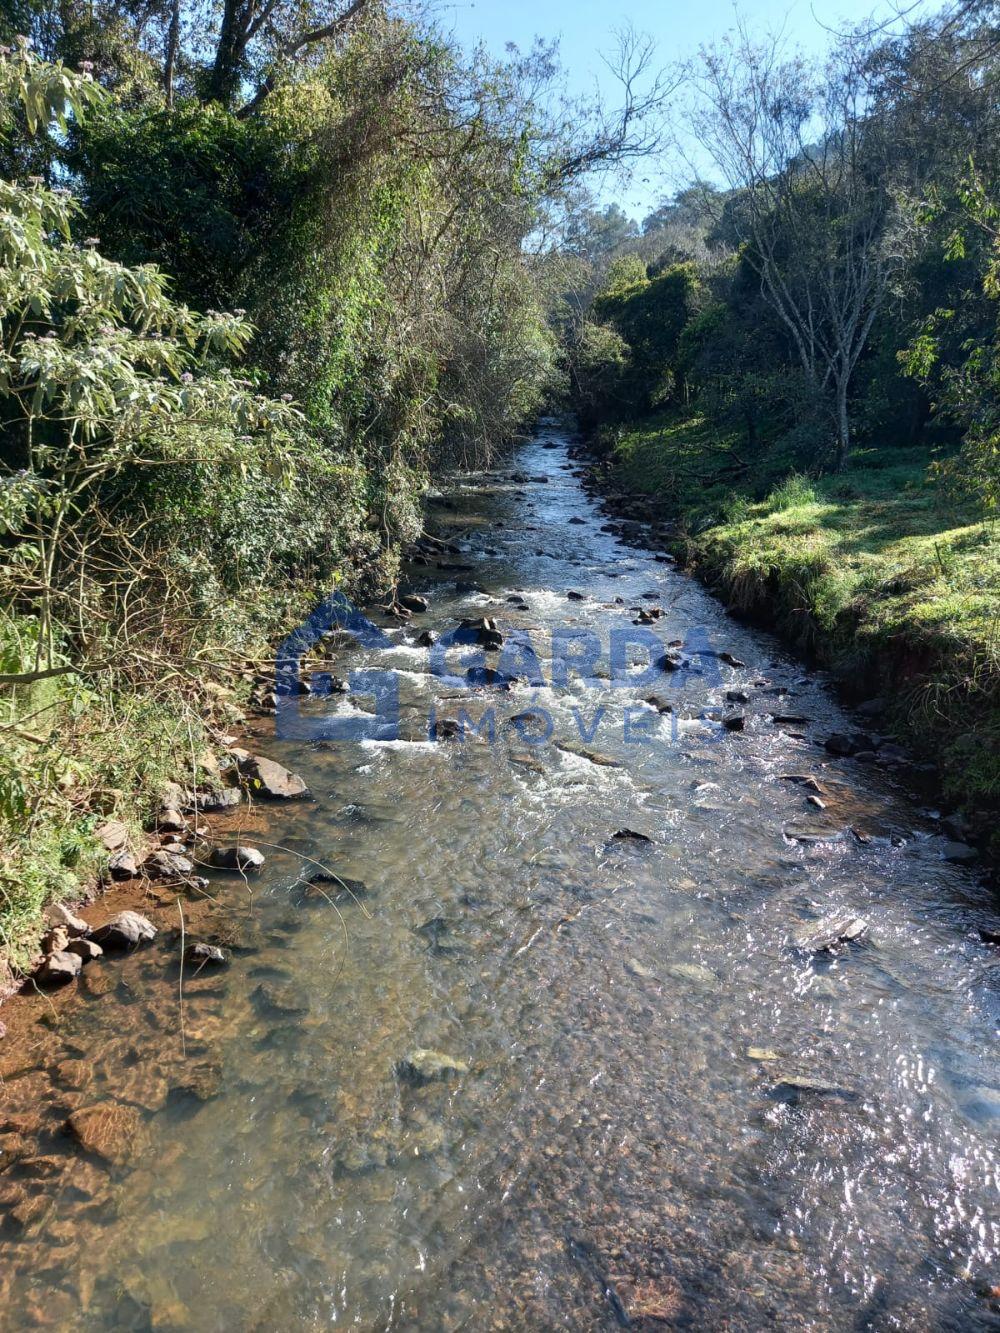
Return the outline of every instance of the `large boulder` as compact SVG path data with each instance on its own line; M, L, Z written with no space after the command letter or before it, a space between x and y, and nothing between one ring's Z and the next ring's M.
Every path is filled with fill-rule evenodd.
M118 948L123 949L134 948L155 938L157 930L147 918L136 912L128 910L117 914L91 932L90 938L104 948Z
M276 762L261 756L251 755L239 762L240 776L249 792L255 796L278 800L308 797L311 793L303 779Z

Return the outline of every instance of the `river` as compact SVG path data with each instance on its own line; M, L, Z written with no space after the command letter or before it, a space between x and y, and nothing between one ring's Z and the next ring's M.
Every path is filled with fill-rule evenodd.
M372 739L259 739L259 748L304 775L313 800L241 810L229 824L268 856L259 876L214 875L209 897L150 891L157 942L123 959L91 964L74 995L36 1001L16 1050L2 1046L4 1147L20 1137L37 1145L7 1175L23 1204L0 1238L0 1323L5 1328L256 1330L368 1329L960 1329L1000 1327L998 1185L1000 953L977 935L996 915L971 869L943 860L938 814L909 797L902 772L830 756L820 741L862 725L841 709L827 683L653 552L622 544L584 488L566 437L549 425L497 472L459 477L429 509L429 530L454 549L407 570L407 585L431 603L406 626L373 615L389 642L343 649L337 669L391 672L399 687L400 726ZM415 635L482 615L536 657L544 682L468 690L454 680L464 650L419 647ZM83 1156L61 1129L71 1110L111 1098L137 1110L142 1152L117 1165ZM228 968L177 975L181 913L187 939L213 937L235 949ZM301 719L366 717L362 691L301 702ZM464 711L481 733L428 741L427 718ZM862 920L860 938L819 950L820 936L832 921ZM642 666L649 632L682 662L677 672ZM365 887L308 886L318 861ZM437 1053L444 1077L421 1079L422 1051ZM721 725L733 711L746 716L742 732ZM581 673L567 663L586 648L591 658ZM536 726L505 721L534 708Z

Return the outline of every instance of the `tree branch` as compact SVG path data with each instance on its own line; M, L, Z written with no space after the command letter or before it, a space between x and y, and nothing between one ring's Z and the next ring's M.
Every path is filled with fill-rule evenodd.
M294 58L306 48L337 36L368 6L370 0L354 0L343 13L326 25L300 34L286 42L278 51L275 64L251 98L236 114L239 119L244 119L252 115L270 94L276 85L278 77L278 61Z

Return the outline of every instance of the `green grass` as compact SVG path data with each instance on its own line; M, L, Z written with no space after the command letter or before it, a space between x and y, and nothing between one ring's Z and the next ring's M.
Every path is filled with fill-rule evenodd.
M1000 802L1000 531L971 505L951 498L934 476L929 450L860 450L843 473L813 478L790 473L780 459L755 472L734 465L740 449L696 420L651 422L620 436L611 455L616 483L653 497L665 516L679 521L678 548L694 569L736 609L766 621L796 646L819 657L857 696L883 694L893 702L893 722L911 745L940 764L947 794L990 831Z

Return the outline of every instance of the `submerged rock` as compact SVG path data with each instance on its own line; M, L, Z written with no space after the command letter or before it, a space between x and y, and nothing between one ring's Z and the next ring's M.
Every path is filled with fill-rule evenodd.
M91 932L90 938L105 948L132 948L154 939L157 933L156 929L147 918L134 911L125 911L117 914Z
M399 1079L417 1086L436 1081L444 1081L468 1073L469 1065L442 1052L423 1048L416 1048L397 1064L396 1071Z
M823 794L823 789L816 777L809 774L780 774L780 780L794 783L805 787L818 794Z
M629 958L625 966L627 971L632 975L640 979L647 980L657 980L655 974L634 958Z
M597 766L612 768L619 768L623 767L622 761L604 753L587 749L564 743L556 742L557 748L567 753L576 755Z
M252 997L259 1007L284 1016L297 1016L306 1014L309 1010L309 999L293 986L270 982L262 982L253 993Z
M858 1093L853 1089L828 1083L812 1077L794 1074L789 1074L779 1079L771 1088L772 1095L795 1104L807 1099L817 1099L848 1103L858 1100Z
M329 886L334 897L345 894L355 900L369 896L369 889L365 882L325 871L318 871L308 876L305 898L329 901L331 895L325 891L324 886Z
M813 953L834 952L839 948L854 942L859 942L867 936L869 929L867 921L859 917L831 918L818 923L810 923L799 931L796 938L796 947L805 952Z
M946 840L941 846L941 854L944 860L959 863L970 862L978 858L978 854L975 848L965 843L950 840Z
M142 1118L137 1108L112 1100L73 1111L66 1123L67 1130L83 1149L113 1164L126 1163L137 1154L142 1126Z
M630 841L639 843L650 844L653 840L647 835L627 828L616 831L612 836L612 841Z
M824 740L824 748L830 753L840 757L850 757L860 752L873 752L876 748L874 740L869 736L862 733L847 734L841 733L835 733Z
M718 981L718 977L711 969L698 964L681 962L669 965L667 970L672 976L697 983L704 986L714 986Z
M746 1053L748 1059L757 1062L768 1062L777 1061L780 1057L779 1053L771 1048L767 1047L763 1047L749 1046Z
M784 826L783 834L786 839L803 844L817 844L827 842L840 841L843 837L843 831L839 829L805 825L801 826L793 825Z

